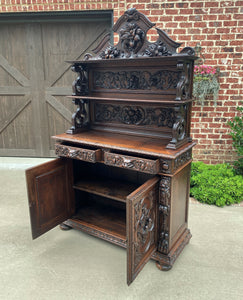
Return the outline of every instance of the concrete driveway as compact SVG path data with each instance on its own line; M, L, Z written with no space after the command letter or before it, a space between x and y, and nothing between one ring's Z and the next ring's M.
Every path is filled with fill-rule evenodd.
M11 299L35 300L40 299L75 299L93 300L108 299L162 299L183 299L230 300L243 299L243 206L226 207L222 208L199 204L192 200L190 204L189 227L193 236L190 242L186 247L169 272L162 272L157 269L154 261L150 261L129 288L126 284L126 251L116 246L74 230L66 232L56 228L34 241L31 238L24 170L29 167L47 161L43 159L13 158L0 158L0 293L0 299L6 300Z

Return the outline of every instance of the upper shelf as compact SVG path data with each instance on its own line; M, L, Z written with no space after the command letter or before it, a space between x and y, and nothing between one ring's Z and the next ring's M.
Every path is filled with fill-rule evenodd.
M163 100L161 96L158 97L158 99L154 99L155 97L153 99L138 97L138 94L135 95L134 98L135 99L131 98L131 94L130 95L129 94L130 98L128 98L124 97L120 92L119 97L117 94L116 97L118 98L106 97L100 96L100 94L92 94L89 96L82 96L77 95L73 96L67 96L67 98L75 99L92 100L99 101L103 101L128 102L133 103L133 102L137 103L137 102L141 103L145 103L152 102L155 104L159 104L163 103L176 105L181 104L192 102L192 99L189 99L183 100L179 102L175 100L172 100L168 102L168 95L165 100L164 98Z

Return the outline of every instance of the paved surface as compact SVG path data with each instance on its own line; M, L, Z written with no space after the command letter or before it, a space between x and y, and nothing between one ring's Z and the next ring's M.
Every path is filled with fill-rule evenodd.
M39 159L13 158L0 158L0 287L0 299L6 300L11 299L35 300L40 299L76 300L125 299L162 299L187 299L226 300L243 299L243 207L238 206L221 208L194 203L190 204L189 226L193 236L190 242L169 272L162 272L157 269L153 260L148 263L135 281L129 288L126 284L126 251L116 246L74 230L66 232L62 231L58 228L53 229L43 236L33 241L31 239L24 169L47 160Z

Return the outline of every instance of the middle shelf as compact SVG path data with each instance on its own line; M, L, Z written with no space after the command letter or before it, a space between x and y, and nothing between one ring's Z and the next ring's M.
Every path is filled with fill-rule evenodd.
M76 189L97 195L123 202L127 202L126 201L127 196L139 187L139 184L135 184L130 182L121 181L109 179L93 178L83 178L83 179L74 184L73 188Z

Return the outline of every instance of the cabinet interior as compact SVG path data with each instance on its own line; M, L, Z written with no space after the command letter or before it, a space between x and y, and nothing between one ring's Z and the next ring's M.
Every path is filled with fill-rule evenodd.
M98 230L121 237L126 239L126 202L127 196L133 192L148 180L153 177L153 175L145 174L139 172L127 170L121 170L120 168L112 167L99 163L94 164L81 161L73 161L73 166L74 178L73 187L75 191L75 200L76 212L72 219L72 220L85 226L92 227Z

